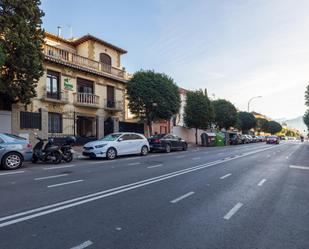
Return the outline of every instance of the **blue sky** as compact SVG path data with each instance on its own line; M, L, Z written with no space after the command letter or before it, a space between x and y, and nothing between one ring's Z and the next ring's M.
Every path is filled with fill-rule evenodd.
M304 100L304 90L309 81L309 0L193 0L189 1L179 0L122 0L105 1L101 0L42 0L42 8L45 12L43 23L44 28L50 32L57 33L57 26L63 26L63 37L70 37L69 25L72 27L74 37L90 33L127 50L128 54L124 56L122 63L129 73L141 69L150 69L170 75L176 82L180 86L187 89L207 88L211 97L228 99L241 110L246 110L247 102L250 97L262 95L263 97L252 102L251 109L265 114L273 118L290 118L302 115L305 111Z

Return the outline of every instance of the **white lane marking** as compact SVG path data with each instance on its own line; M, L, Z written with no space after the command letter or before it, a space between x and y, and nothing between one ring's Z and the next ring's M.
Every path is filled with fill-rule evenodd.
M87 247L93 244L93 242L89 240L87 241L86 241L81 244L71 248L72 249L82 249Z
M9 175L16 174L23 173L26 171L17 171L13 172L1 173L0 176L5 175Z
M123 159L124 160L133 160L143 158L141 157L131 157Z
M185 194L169 202L173 203L173 204L178 202L194 194L194 192L192 191L190 192Z
M46 170L51 170L56 169L67 168L74 167L77 165L73 164L72 165L58 166L50 167L46 167L42 169Z
M240 209L243 205L243 204L239 202L239 203L236 204L223 218L227 220L228 220Z
M32 219L52 213L56 212L86 203L101 199L110 196L135 189L178 176L206 168L225 163L226 161L217 160L212 162L205 164L195 166L185 169L166 174L125 185L102 191L90 194L60 202L21 212L6 216L0 218L0 228ZM271 147L248 152L239 158L242 158L254 154L271 149L273 148ZM232 161L238 158L229 159L228 161Z
M307 166L300 166L294 165L290 165L290 168L298 169L309 170L309 167Z
M221 180L226 178L232 175L230 172L229 174L227 174L223 176L220 177Z
M108 161L99 161L91 162L87 162L88 165L88 163L91 164L103 164L113 162L110 160Z
M46 186L49 188L57 187L60 186L67 185L80 182L83 182L85 180L77 180L75 181L65 182L57 184Z
M192 160L198 160L202 158L200 157L196 157L192 158Z
M36 180L40 180L49 179L56 178L64 176L67 176L69 174L60 174L58 175L49 176L37 178L33 179Z
M262 186L266 181L266 179L262 179L258 184L258 186Z
M156 165L146 167L148 168L155 168L163 166L163 164L158 164Z
M287 156L286 159L289 159L289 156Z
M127 165L134 166L132 165L137 165L142 164L140 162L136 162L134 163L130 163Z
M176 158L184 158L186 156L184 155L178 155L180 156L176 156Z

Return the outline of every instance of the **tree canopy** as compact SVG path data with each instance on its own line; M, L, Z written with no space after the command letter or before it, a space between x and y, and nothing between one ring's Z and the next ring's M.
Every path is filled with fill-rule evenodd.
M41 19L44 14L39 8L40 2L39 0L0 0L0 46L2 50L0 61L2 60L2 64L0 76L0 93L7 95L13 103L19 101L26 104L29 104L32 98L36 96L35 88L39 79L43 74L43 67L42 65L44 57L42 52L42 48L44 33L41 27L42 22Z
M271 133L272 135L281 131L282 129L281 123L280 125L278 122L274 121L269 121L267 125L267 132Z
M214 121L216 125L219 129L226 128L224 129L229 129L230 127L235 126L237 119L237 111L235 106L230 102L224 99L213 100L212 102L214 110Z
M214 113L212 104L207 95L206 90L204 93L201 89L196 91L188 91L186 96L187 100L186 101L186 105L184 111L184 121L187 127L196 129L195 138L196 136L196 145L197 143L197 130L200 129L205 129L209 128L214 117Z
M306 88L305 95L305 103L309 108L309 84Z
M269 121L263 118L257 118L256 121L256 129L259 133L262 132L267 132L268 122Z
M307 110L303 117L303 120L306 125L308 130L309 130L309 110Z
M248 112L238 112L237 124L238 125L236 126L244 132L248 132L250 129L255 127L256 125L256 120L253 114L252 114Z
M173 79L166 75L161 73L157 73L153 71L139 71L134 74L132 79L127 83L127 91L129 103L129 107L131 112L138 117L145 120L148 126L150 131L150 135L152 135L152 122L157 120L162 119L168 120L175 114L179 111L180 105L180 97L178 88Z

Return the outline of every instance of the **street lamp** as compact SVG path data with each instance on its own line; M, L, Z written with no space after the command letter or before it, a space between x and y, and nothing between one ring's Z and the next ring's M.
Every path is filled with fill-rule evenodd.
M248 111L249 113L250 103L253 99L261 98L263 96L257 96L250 98L248 102Z

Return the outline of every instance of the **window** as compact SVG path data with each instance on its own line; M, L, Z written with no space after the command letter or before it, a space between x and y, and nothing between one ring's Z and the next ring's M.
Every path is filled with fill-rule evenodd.
M102 72L103 71L110 73L111 73L111 65L112 63L111 58L108 54L104 53L101 53L100 56L100 61L102 64L101 63L102 68Z
M58 113L53 113L49 112L48 115L48 132L51 133L62 133L62 114Z
M20 114L20 128L23 129L37 129L41 130L41 113L39 112L25 112L21 111Z
M52 71L48 70L47 72L46 85L46 94L48 98L57 99L61 98L60 97L60 74L57 72Z
M93 94L94 92L93 85L93 81L88 80L80 78L77 78L77 84L78 92L80 93L84 93Z
M142 139L142 137L136 134L131 134L131 139L134 140L138 140Z
M121 137L123 140L123 141L132 140L131 134L125 134Z

